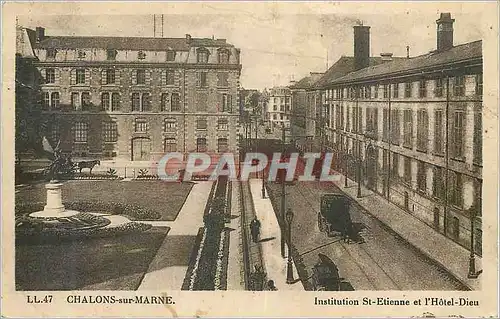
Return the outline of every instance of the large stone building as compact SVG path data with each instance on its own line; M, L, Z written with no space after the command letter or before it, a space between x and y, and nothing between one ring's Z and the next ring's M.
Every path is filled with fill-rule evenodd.
M441 233L466 247L470 247L471 225L475 235L475 251L481 253L482 118L482 42L478 41L457 45L453 43L453 20L449 13L442 13L437 22L437 49L421 56L390 61L373 66L368 65L369 39L369 27L361 26L355 27L355 60L360 62L355 71L331 80L321 82L312 92L320 98L316 108L322 119L319 123L325 137L325 145L336 154L334 167L356 181L360 180L367 187L431 226ZM362 29L363 38L356 38L356 29Z
M241 70L240 51L224 39L192 38L189 34L182 38L98 37L47 36L43 28L37 27L33 47L38 60L35 64L41 83L43 94L43 111L52 116L48 134L53 143L61 142L62 150L76 157L141 161L158 160L166 152L237 152L239 119L239 79Z

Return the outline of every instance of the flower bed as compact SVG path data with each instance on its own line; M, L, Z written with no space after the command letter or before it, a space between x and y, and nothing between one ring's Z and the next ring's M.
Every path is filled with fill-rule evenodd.
M98 174L76 174L71 177L65 178L62 179L66 180L121 180L124 178L114 175L104 174L100 174L96 173Z
M189 279L183 287L190 290L214 290L225 289L227 285L227 268L229 248L229 234L225 227L226 215L225 217L226 202L231 199L226 197L227 194L226 189L228 187L227 178L218 178L215 188L212 189L209 199L205 208L204 223L204 227L202 235L195 258L191 260L193 270L189 273Z
M63 203L66 209L70 210L74 210L82 212L106 212L111 214L124 215L134 220L160 219L161 214L157 212L145 209L139 206L130 204L107 202L98 201L90 202L79 201L77 202L65 202ZM16 205L15 210L16 215L20 215L44 210L45 202L36 202L34 203L25 203Z
M28 244L38 244L43 243L58 242L62 240L73 240L89 238L95 238L112 236L116 236L144 231L150 229L153 225L133 222L111 227L107 227L110 223L109 219L89 213L82 212L69 217L59 218L43 218L31 217L27 214L17 216L15 232L16 234L16 242Z
M133 179L135 180L158 180L160 179L158 175L140 175Z
M192 252L190 257L188 266L181 290L192 290L195 278L198 272L198 267L199 259L201 256L201 252L203 248L206 234L205 232L205 228L201 227L198 231L195 242L193 247L195 247Z

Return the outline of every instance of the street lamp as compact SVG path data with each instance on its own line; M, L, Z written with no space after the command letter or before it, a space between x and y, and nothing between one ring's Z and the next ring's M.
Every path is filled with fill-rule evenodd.
M361 196L361 142L359 139L357 142L358 159L357 174L357 198L360 198Z
M470 195L465 197L465 207L469 207L468 209L470 220L470 251L469 260L468 273L467 277L470 279L476 279L480 275L481 271L476 271L475 259L474 240L474 225L477 214L477 209L478 207L476 197L477 199L477 195L472 188L472 185L466 183L465 187L465 194ZM474 194L476 198L471 198L470 194Z
M357 141L358 151L358 158L357 177L358 181L357 190L357 198L358 198L362 197L361 192L361 141L359 140ZM365 148L365 161L367 161L366 151L372 146L372 142L370 138L368 141L368 143ZM366 136L366 134L363 135Z
M292 284L294 283L293 272L292 261L291 240L291 235L292 223L294 215L292 209L290 208L289 207L285 216L287 222L288 228L288 251L287 270L287 274L286 283L288 284Z

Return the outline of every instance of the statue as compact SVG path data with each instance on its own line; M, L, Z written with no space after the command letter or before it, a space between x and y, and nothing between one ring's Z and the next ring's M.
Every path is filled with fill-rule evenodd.
M50 183L57 183L61 176L66 176L74 173L75 166L71 159L71 156L64 157L61 150L58 146L54 151L53 155L54 157L52 161L49 165L45 171L45 174Z

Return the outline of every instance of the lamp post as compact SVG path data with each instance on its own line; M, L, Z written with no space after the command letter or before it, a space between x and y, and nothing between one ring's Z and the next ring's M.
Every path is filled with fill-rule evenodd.
M341 142L341 146L343 146L343 150L344 168L344 187L347 188L348 186L348 166L347 147L347 135L346 137L346 141L345 146L343 140Z
M479 197L475 193L471 184L466 184L464 188L464 193L470 195L465 197L465 207L469 207L468 209L470 220L470 253L469 258L468 273L467 277L470 279L476 279L482 271L476 271L475 255L474 244L475 239L474 234L474 226L478 208L477 197ZM470 194L475 194L474 199L471 198Z
M285 215L286 204L285 183L285 177L284 175L281 181L281 210L280 208L281 219L283 222ZM281 254L284 259L285 256L285 239L283 227L281 227ZM282 129L282 155L284 154L285 150L285 128L283 124Z
M468 277L469 279L473 279L478 278L480 272L476 271L475 262L474 240L474 224L477 212L476 211L476 207L472 206L469 211L470 215L471 232L470 239L470 249L469 264Z
M357 167L357 184L358 182L357 189L357 198L360 198L361 196L361 142L359 139L357 142L358 164Z
M288 284L292 284L294 283L293 272L292 260L291 241L291 235L292 223L294 215L292 209L288 208L286 215L286 219L288 227L288 251L287 270L287 274L286 283Z

